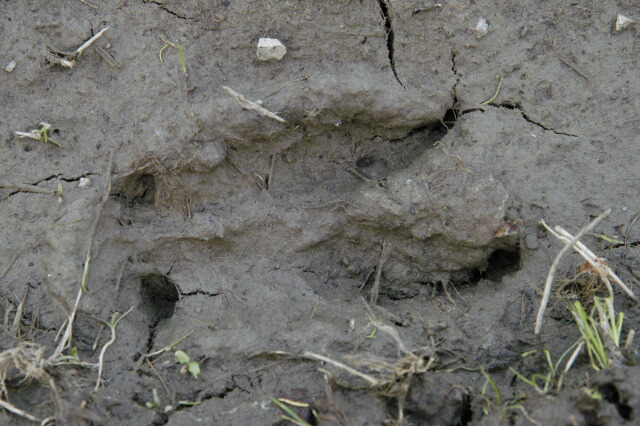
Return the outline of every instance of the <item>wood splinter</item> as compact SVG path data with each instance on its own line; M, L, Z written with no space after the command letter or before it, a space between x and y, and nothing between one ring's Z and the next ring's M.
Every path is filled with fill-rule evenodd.
M370 302L371 305L376 305L379 293L380 283L382 271L383 266L386 261L387 255L387 240L383 240L379 260L377 268L374 282L371 293Z
M250 100L235 91L226 85L221 87L228 92L243 108L256 111L260 114L267 117L271 118L277 121L282 123L286 123L286 120L273 113L265 108Z

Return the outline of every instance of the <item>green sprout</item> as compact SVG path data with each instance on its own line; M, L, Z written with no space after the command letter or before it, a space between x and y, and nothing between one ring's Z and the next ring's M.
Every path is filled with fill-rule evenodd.
M594 306L588 315L579 300L574 302L572 312L587 348L592 367L597 371L610 368L611 366L611 353L620 348L620 340L624 315L621 311L617 316L613 306L613 297L606 298L594 297Z
M482 396L486 395L489 384L492 388L496 397L497 406L501 406L502 404L501 392L495 382L484 368L481 368L481 372L486 379L486 380L481 392ZM485 407L485 415L488 414L488 410Z
M374 327L370 334L367 336L365 337L368 339L376 339L377 337L377 327Z
M161 36L161 40L166 44L159 50L159 59L162 64L163 62L163 54L166 49L170 46L177 50L178 50L179 55L184 73L187 74L187 70L185 58L183 49L181 45L177 42L176 43L172 42L165 37Z
M181 45L176 43L178 47L179 53L179 55L183 69L183 70L186 75L187 71L184 54L183 49Z
M524 398L520 397L516 397L515 399L507 401L503 401L501 393L498 386L488 372L483 367L479 370L486 379L481 392L482 397L485 399L486 405L482 410L486 417L492 409L497 408L501 410L503 415L508 412L518 410L522 411L526 418L528 416L524 410L524 408L519 402ZM495 397L495 406L488 396L488 388L492 387Z
M155 388L152 390L153 396L153 401L147 401L145 404L147 408L152 409L156 408L160 408L161 402L157 391Z
M496 91L494 95L489 99L481 103L483 105L488 105L494 102L497 98L501 89L503 82L503 77L501 76L499 80L498 86Z
M164 63L163 58L163 54L164 50L165 50L171 45L167 44L160 49L159 54L159 59L161 63Z
M57 192L56 191L58 203L62 203L63 201L63 186L61 182L59 182Z
M582 340L578 340L564 352L555 365L552 361L550 352L546 349L543 350L548 367L548 370L546 374L535 373L529 379L523 375L512 367L508 369L525 383L533 387L539 394L546 395L551 391L554 383L559 391L562 386L564 374L566 374L572 366L575 359L582 348ZM572 350L573 352L571 356L566 363L563 371L559 375L558 372L564 359ZM521 357L526 358L538 352L536 351L531 351L523 354Z
M33 129L29 132L22 132L16 131L14 132L17 136L21 138L25 137L33 139L41 142L46 144L49 143L53 144L61 148L61 145L49 137L49 129L51 128L51 124L44 122L40 122L40 129Z
M624 241L619 240L616 236L612 237L604 234L591 233L589 234L593 236L601 239L612 244L624 244Z
M173 347L174 347L189 337L193 335L193 332L190 332L172 343L152 353L147 354L144 358L149 359L155 357L166 352L172 351Z
M197 361L192 361L188 354L181 350L177 350L175 354L180 364L183 364L183 368L181 369L181 373L189 372L196 380L201 371L200 367Z

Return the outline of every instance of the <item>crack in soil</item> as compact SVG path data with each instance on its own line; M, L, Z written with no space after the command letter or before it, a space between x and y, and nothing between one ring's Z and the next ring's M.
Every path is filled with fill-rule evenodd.
M451 53L452 71L456 79L451 91L454 105L456 104L458 100L457 95L457 88L460 82L461 77L459 73L458 72L456 61L456 51L452 48Z
M57 178L63 174L57 174L55 175L51 175L45 178L40 179L37 181L33 183L28 183L31 185L36 186L41 183L44 182L50 181L51 180Z
M78 181L82 178L87 178L85 177L91 176L98 175L98 173L86 173L76 177L66 178L63 177L59 179L66 182L74 182Z
M203 402L214 398L223 399L230 393L234 391L237 387L238 386L234 383L235 384L230 384L225 386L224 389L216 393L210 392L205 393L202 397L201 397L199 402ZM185 408L189 408L191 407L187 407Z
M487 104L490 106L494 107L514 110L518 110L522 116L526 121L535 125L547 131L550 131L558 135L573 137L578 137L577 135L569 133L558 131L554 129L532 119L525 113L524 109L521 104L507 101L497 104Z
M628 247L632 248L640 246L640 240L636 241L635 241L619 243L608 246L603 247L604 250L610 250L622 247Z
M37 186L39 184L43 182L47 182L52 180L56 178L60 178L60 180L67 182L73 182L78 181L82 178L89 176L97 175L97 173L87 173L74 177L67 178L63 177L59 177L63 174L59 174L51 175L47 177L40 179L37 181L33 183L29 183L29 185Z
M160 1L148 0L143 0L141 1L145 4L153 4L157 6L162 10L180 19L193 21L195 22L199 21L196 19L188 16L184 16L179 14L168 8L164 4L159 2Z
M47 190L46 188L42 188L42 192L39 188L35 188L41 183L50 181L63 175L59 174L56 175L52 175L45 178L39 180L34 183L30 183L26 185L11 185L13 189L18 187L18 189L8 194L8 196L4 199L7 199L12 196L16 194L23 193L38 193L45 194L49 193L53 195L57 192L53 190ZM60 180L67 182L74 182L78 181L82 178L89 176L97 175L97 173L86 173L77 177L67 178L61 177ZM27 187L25 188L19 186L27 186L27 185L35 187L31 189Z
M149 332L146 344L146 349L144 353L149 354L153 348L157 331L157 327L160 321L159 319L153 323L149 324Z
M198 289L194 291L190 292L180 292L180 295L183 297L198 295L204 295L210 297L215 297L222 294L223 293L213 293Z
M405 88L404 84L403 84L398 75L395 64L394 51L394 33L392 25L392 20L391 16L389 12L389 5L386 0L378 0L379 5L384 23L385 31L387 35L387 44L388 56L391 68L395 78L402 87Z
M501 108L514 110L518 110L522 116L526 121L535 125L547 131L550 131L558 135L573 137L578 137L577 135L569 133L558 131L541 123L534 120L527 115L522 105L516 102L511 102L508 101L500 103L487 105L497 108ZM456 81L451 91L453 99L453 109L458 102L457 89L460 82L461 77L458 71L456 61L456 51L452 49L451 53L452 71L456 78ZM458 117L471 112L479 111L483 112L484 110L480 108L470 108L458 113Z

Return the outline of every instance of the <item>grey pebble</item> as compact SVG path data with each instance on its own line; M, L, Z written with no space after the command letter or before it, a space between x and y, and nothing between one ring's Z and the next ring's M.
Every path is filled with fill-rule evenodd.
M526 235L525 240L525 247L530 250L535 250L539 248L539 244L537 238L538 237L534 234L531 233Z

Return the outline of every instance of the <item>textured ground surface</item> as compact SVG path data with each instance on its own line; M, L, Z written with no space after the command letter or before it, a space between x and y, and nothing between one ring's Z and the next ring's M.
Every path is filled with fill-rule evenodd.
M15 71L0 73L0 316L3 320L0 350L9 350L25 340L43 345L45 359L54 352L56 335L76 301L94 228L87 292L81 298L72 341L80 360L95 363L110 335L99 321L134 308L117 326L117 339L104 354L104 385L94 392L97 370L77 365L46 366L56 391L44 380L24 381L15 368L7 370L5 399L41 419L55 415L61 424L276 424L282 415L269 396L311 403L318 416L299 410L309 421L324 424L379 424L399 418L398 395L404 395L402 415L411 424L620 424L637 422L640 408L640 370L631 364L595 374L582 354L560 390L543 397L517 379L509 366L528 375L547 372L544 360L520 356L536 348L533 326L546 273L562 245L537 224L541 219L575 233L608 207L613 211L593 232L618 237L625 245L587 236L582 240L637 289L640 267L639 190L640 37L636 28L616 33L614 23L617 13L640 19L640 8L632 1L445 1L441 3L393 0L135 1L49 1L3 2L0 8L0 61L3 68L14 59ZM540 344L556 359L580 336L563 303L552 300ZM383 360L404 378L372 390L370 383L333 366L296 355L317 353L382 378L370 362ZM104 27L110 27L71 69L48 65L49 46L70 52ZM201 365L197 380L183 373L172 352L147 359L146 355L193 333L177 346ZM255 49L260 36L280 39L289 51L281 62L258 62ZM625 312L624 336L640 322L640 308L623 294L616 294L617 308ZM14 131L29 132L44 121L51 123L50 136L63 147L15 137ZM229 87L286 120L285 124L242 107L222 86ZM571 254L560 264L558 279L575 277L580 258ZM486 379L479 370L485 368L501 390L504 406L498 406L494 391L481 392ZM515 235L495 237L506 223L519 223ZM30 422L0 410L0 423ZM474 28L482 17L490 27L482 38ZM361 296L369 301L377 283L377 304L369 311ZM383 325L372 339L372 316ZM166 38L182 48L185 72L178 49L165 45ZM501 78L501 89L492 104L481 104L493 96ZM603 397L593 399L585 389L598 390ZM104 60L97 47L122 66ZM79 187L80 178L90 178L91 186ZM160 406L149 408L156 391ZM384 330L395 330L401 344ZM53 194L62 185L62 202Z

